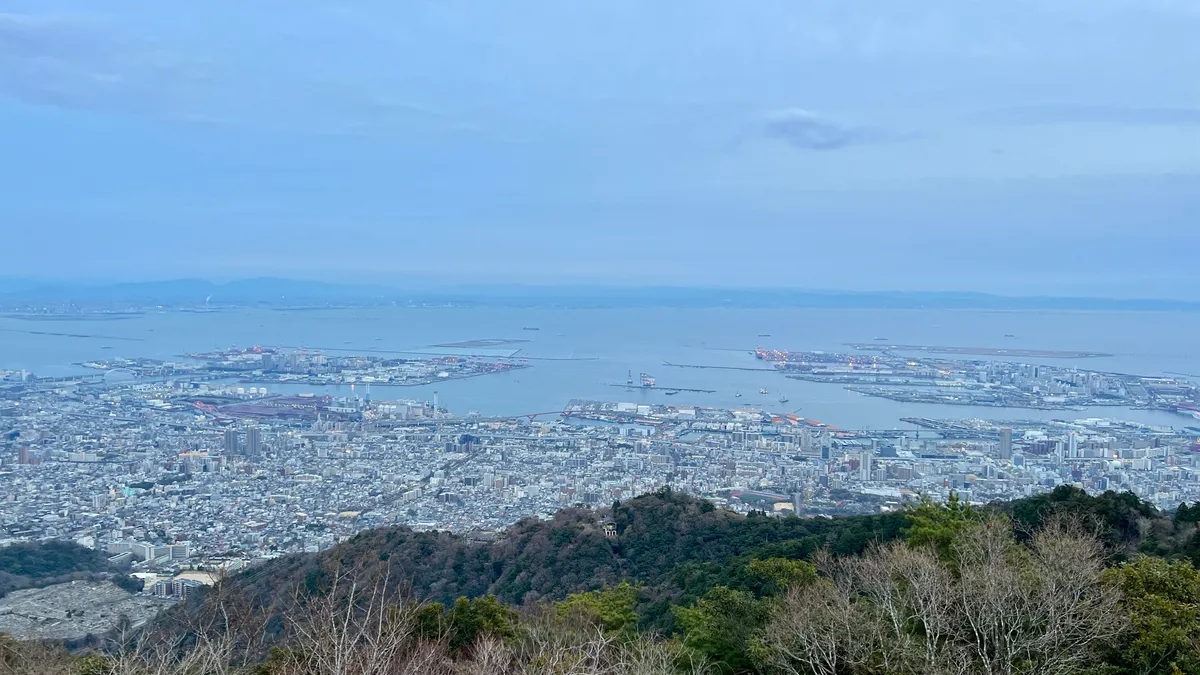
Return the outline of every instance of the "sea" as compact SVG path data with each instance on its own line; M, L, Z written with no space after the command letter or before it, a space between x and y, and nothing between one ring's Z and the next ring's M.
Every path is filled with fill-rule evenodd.
M170 361L190 352L265 345L325 350L329 354L374 353L418 357L423 354L515 355L528 360L528 369L414 387L372 387L372 398L432 400L436 389L441 405L453 413L507 416L560 411L572 399L758 408L794 414L845 429L912 428L899 420L905 417L1035 420L1104 417L1166 427L1200 426L1200 421L1168 412L1111 407L1051 411L906 403L852 393L840 385L796 381L770 371L751 354L756 347L808 351L851 352L846 343L869 343L881 338L892 344L1103 352L1113 356L1077 359L1023 358L1010 360L1152 376L1169 376L1200 383L1200 313L1184 312L931 310L911 309L772 309L394 307L334 309L228 309L209 311L150 311L104 319L0 317L0 368L26 370L42 377L87 372L79 362L116 357L146 357ZM366 395L360 388L267 385L272 392ZM630 373L636 382L643 371L657 379L656 390L624 387ZM712 389L713 393L667 394L665 388ZM667 363L726 367L722 369L683 368Z

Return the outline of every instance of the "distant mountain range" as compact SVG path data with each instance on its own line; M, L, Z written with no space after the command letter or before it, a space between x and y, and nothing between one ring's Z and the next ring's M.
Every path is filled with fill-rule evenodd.
M1039 296L1016 297L964 292L935 292L803 290L774 288L732 288L655 286L633 287L571 285L555 286L491 285L416 285L399 286L334 283L276 278L258 278L219 283L197 279L101 284L68 283L42 284L19 280L0 280L0 310L17 311L43 306L55 309L140 308L156 307L181 308L247 306L362 306L429 305L601 308L605 307L752 308L846 308L1048 310L1200 311L1200 301Z

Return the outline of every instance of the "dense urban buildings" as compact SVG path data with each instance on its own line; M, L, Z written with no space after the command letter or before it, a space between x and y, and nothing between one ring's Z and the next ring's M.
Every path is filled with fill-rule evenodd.
M243 385L265 377L261 369L242 369L232 381L228 369L239 362L267 363L266 376L374 381L383 376L423 378L495 371L509 366L475 359L390 360L291 353L258 348L171 362L92 363L98 369L134 368L136 376L117 383L90 377L46 379L10 372L0 392L0 428L3 432L0 519L4 539L70 538L156 578L196 567L238 566L287 552L320 550L364 528L400 523L416 528L490 532L523 518L548 516L565 505L603 505L667 485L744 511L754 509L780 515L861 513L895 509L923 495L942 500L952 492L976 502L1016 498L1070 483L1092 491L1128 490L1164 508L1200 498L1200 447L1185 415L1178 428L1159 428L1088 414L1065 414L1062 421L1023 421L1017 408L1008 422L908 418L896 429L844 430L759 405L733 409L611 401L570 401L559 414L493 419L438 410L434 403L355 396L271 395L265 387ZM1028 392L1089 404L1104 394L1186 410L1196 393L1176 382L1000 362L976 364L938 360L905 365L909 377L931 370L939 381L971 377L980 390ZM836 378L895 378L888 356L768 355L789 376ZM924 390L971 389L952 383ZM653 378L632 387L655 387Z

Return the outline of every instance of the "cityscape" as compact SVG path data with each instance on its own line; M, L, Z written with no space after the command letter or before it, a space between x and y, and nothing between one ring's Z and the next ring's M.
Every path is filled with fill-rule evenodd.
M384 399L377 393L401 386L492 375L537 366L513 353L507 356L388 355L258 346L182 355L176 360L117 358L79 363L92 374L53 378L6 370L0 380L0 538L8 542L66 539L103 552L112 564L130 569L157 602L183 598L197 585L284 554L322 551L365 529L400 524L419 530L443 530L486 540L522 518L544 519L571 505L602 506L667 487L743 513L761 512L775 517L892 513L925 498L985 503L1018 499L1070 484L1092 492L1129 491L1164 510L1200 499L1200 391L1185 380L1089 371L1082 355L1067 365L1031 365L1009 360L970 360L962 349L863 344L841 354L760 348L744 355L744 367L844 388L869 396L1004 407L1010 420L904 418L888 429L841 429L804 416L785 396L777 399L766 389L746 393L744 407L722 408L687 404L690 389L665 388L650 373L628 374L625 393L659 393L672 398L591 400L566 400L561 410L500 418L445 408L436 400ZM1180 424L1166 428L1121 420L1105 414L1115 404L1176 412ZM1062 411L1055 420L1024 420L1022 408ZM487 339L440 346L459 350L516 343ZM314 385L314 393L271 393L281 384ZM320 393L319 385L350 385L350 396ZM0 612L1 631L22 612ZM16 597L23 606L44 600ZM664 368L709 366L664 363Z

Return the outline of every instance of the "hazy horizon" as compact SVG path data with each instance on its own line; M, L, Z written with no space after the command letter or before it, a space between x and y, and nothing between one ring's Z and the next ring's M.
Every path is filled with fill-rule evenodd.
M999 295L1195 299L1200 280L1193 255L1200 245L1200 92L1192 83L1200 65L1200 7L1184 0L1062 0L966 3L932 0L902 6L891 1L735 4L713 1L582 5L526 0L495 6L461 2L398 5L369 0L338 4L216 1L185 9L137 0L102 8L80 0L11 0L0 7L0 122L8 137L0 162L7 277L122 280L281 277L357 283L419 278L437 282L981 292Z
M554 307L579 309L631 307L751 309L755 308L906 309L969 309L1011 311L1200 311L1200 301L1174 298L1034 294L1010 295L957 290L854 290L831 288L813 288L612 284L556 284L453 282L425 277L354 283L296 278L270 277L222 279L185 278L137 281L60 279L42 280L0 277L0 301L13 308L47 306L60 308L140 307L249 306L296 304L307 306L336 305L355 306L449 304L460 306Z

